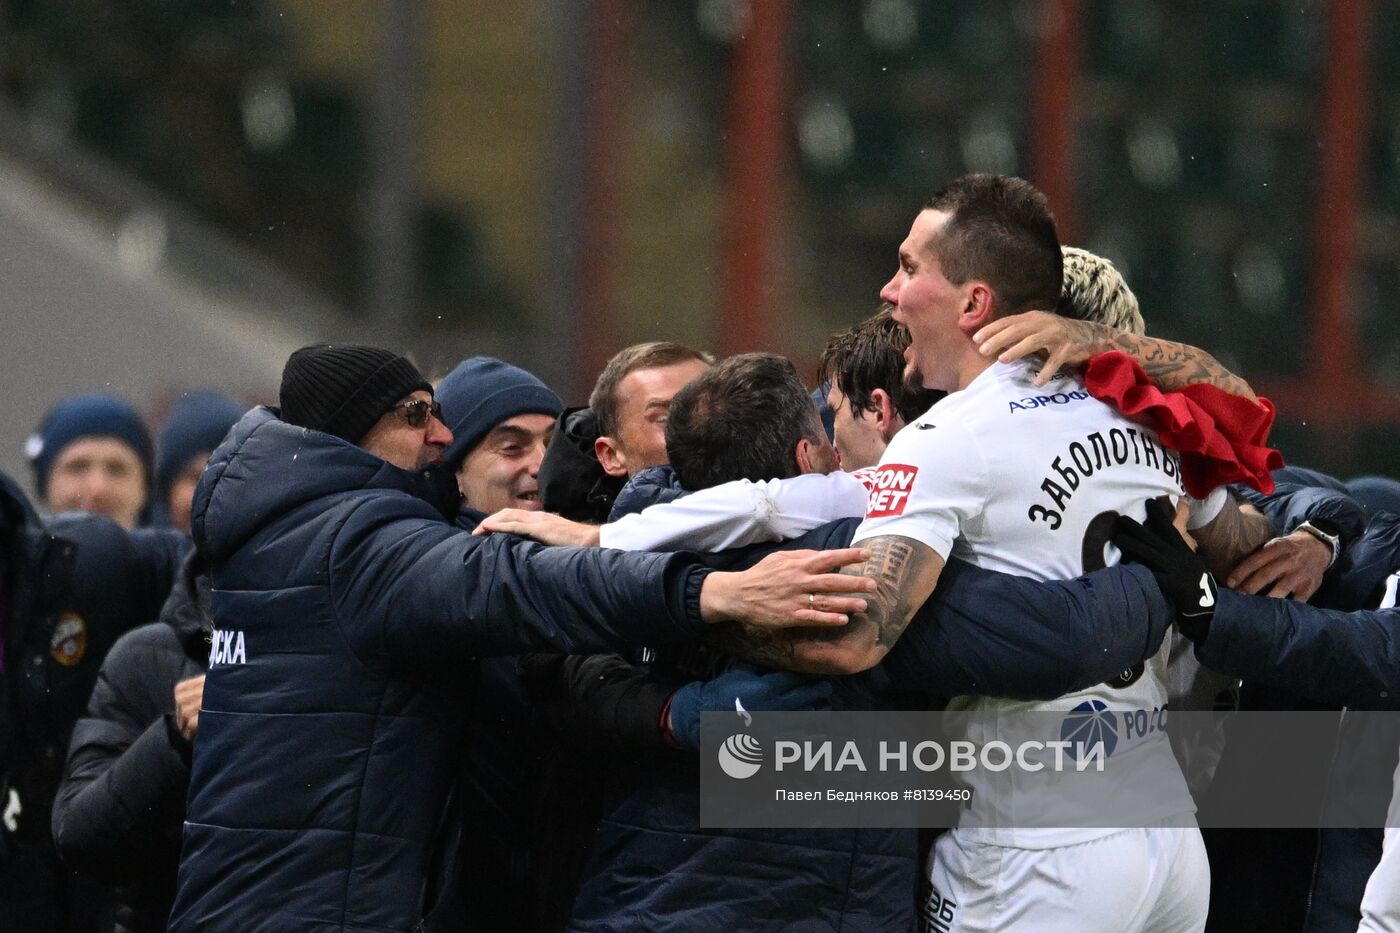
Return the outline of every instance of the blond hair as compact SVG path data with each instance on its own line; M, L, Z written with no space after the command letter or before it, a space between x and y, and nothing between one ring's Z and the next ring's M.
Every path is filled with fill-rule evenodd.
M1145 325L1136 297L1111 261L1080 248L1063 246L1063 282L1058 311L1064 316L1103 324L1140 336L1145 333Z

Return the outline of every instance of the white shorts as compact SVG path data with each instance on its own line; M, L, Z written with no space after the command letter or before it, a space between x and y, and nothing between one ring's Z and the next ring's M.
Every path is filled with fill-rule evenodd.
M939 836L929 859L930 890L920 909L920 930L926 933L987 933L1010 930L1020 933L1198 933L1204 929L1209 901L1209 865L1200 832L1196 827L1161 826L1121 830L1090 842L1050 849L1011 848L960 839L956 829Z

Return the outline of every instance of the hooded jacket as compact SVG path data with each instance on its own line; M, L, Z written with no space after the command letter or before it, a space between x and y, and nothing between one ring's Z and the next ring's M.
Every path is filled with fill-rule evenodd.
M49 834L50 810L61 776L70 734L84 708L105 655L122 633L155 617L170 587L188 538L171 531L126 531L108 518L86 513L69 513L42 522L13 481L0 472L0 638L3 642L0 690L0 801L14 794L20 806L13 831L0 827L0 903L5 904L3 930L53 931L71 928L71 880L58 864Z
M75 726L64 776L52 814L53 837L64 861L107 885L114 893L114 930L120 933L154 933L165 930L173 897L190 768L191 745L179 734L173 715L175 684L203 673L209 655L208 578L189 558L156 623L137 628L120 638L104 662L85 715Z
M448 523L458 501L450 473L403 471L336 437L291 426L263 407L246 414L212 458L194 498L193 534L212 567L213 642L196 746L172 930L180 931L393 930L452 928L460 914L448 854L457 851L462 828L451 800L477 657L537 649L585 652L694 638L701 629L699 594L705 571L684 557L545 548L502 535L474 538Z
M596 417L590 408L566 408L557 421L539 471L538 479L543 508L575 521L599 523L606 521L616 496L624 483L624 478L611 476L604 471L594 452L595 442L599 435Z

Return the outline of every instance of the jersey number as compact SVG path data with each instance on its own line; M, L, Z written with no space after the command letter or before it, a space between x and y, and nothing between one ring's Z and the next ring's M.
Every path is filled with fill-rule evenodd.
M1081 558L1082 572L1087 573L1106 568L1105 548L1110 542L1114 523L1121 513L1111 510L1099 513L1091 520L1085 530L1082 546ZM1165 495L1158 498L1166 501L1170 505L1170 497Z
M1114 524L1119 515L1117 511L1109 510L1100 513L1091 520L1085 531L1082 547L1082 570L1086 573L1106 568L1105 548L1109 544ZM1131 668L1124 670L1118 677L1104 683L1110 689L1123 689L1137 682L1145 672L1145 662L1140 662Z

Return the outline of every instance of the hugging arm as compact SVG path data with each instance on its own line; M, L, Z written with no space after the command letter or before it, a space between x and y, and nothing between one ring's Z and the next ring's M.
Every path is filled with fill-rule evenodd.
M1177 391L1191 384L1207 383L1231 394L1257 401L1257 397L1247 382L1224 367L1209 353L1193 346L1129 333L1106 325L1064 317L1046 312L1032 311L999 319L982 328L974 337L984 355L997 355L1001 362L1010 362L1034 353L1046 358L1046 363L1037 379L1037 385L1043 385L1061 368L1081 365L1092 357L1104 352L1122 351L1138 363L1156 386L1165 391Z
M934 588L945 562L929 546L909 538L890 535L867 539L857 545L870 551L868 560L842 567L841 574L873 580L874 590L861 593L866 604L864 610L850 613L847 625L831 628L759 629L753 626L728 624L711 627L705 641L760 665L823 674L848 674L867 670L885 657Z
M874 590L865 597L867 606L864 611L851 614L849 624L843 628L823 630L796 630L789 634L796 668L808 672L834 674L854 673L869 669L881 661L900 638L918 610L933 592L944 566L944 560L928 545L904 536L886 535L862 540L859 545L870 550L870 557L863 563L843 568L842 573L867 577L874 581Z

